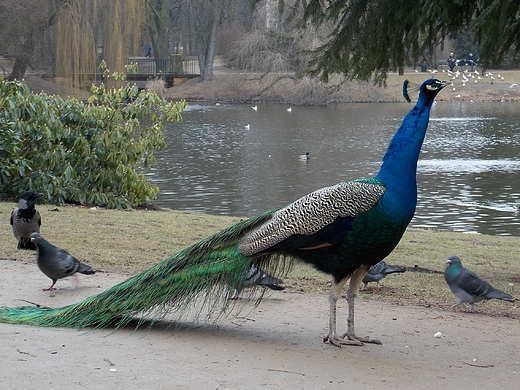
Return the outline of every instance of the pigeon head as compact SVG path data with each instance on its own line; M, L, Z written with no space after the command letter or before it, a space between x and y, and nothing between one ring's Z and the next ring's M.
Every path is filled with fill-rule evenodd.
M32 234L31 232L30 238L31 242L37 243L38 242L43 239L41 235L37 232L33 232Z
M445 277L449 279L456 278L459 274L463 268L459 257L455 255L453 255L448 258L446 263L447 265L445 271Z
M42 193L37 193L30 191L26 191L20 196L18 208L23 209L29 208L34 206L36 199L37 199L44 196L44 194Z
M453 265L461 265L461 261L459 257L455 255L452 255L448 257L447 262L446 262L448 266Z

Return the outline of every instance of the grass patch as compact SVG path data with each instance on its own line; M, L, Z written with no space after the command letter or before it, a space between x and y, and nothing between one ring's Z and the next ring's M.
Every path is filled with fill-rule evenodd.
M192 212L164 209L160 211L138 210L113 210L67 206L37 205L42 218L41 235L54 245L65 249L78 258L98 270L134 275L152 266L182 249L240 220L236 217L220 217ZM397 248L386 260L390 264L406 267L408 271L403 274L393 274L383 280L383 289L379 292L374 291L375 284L370 284L368 290L360 294L361 299L369 299L405 305L409 304L436 307L445 307L455 302L455 298L445 283L443 274L447 257L453 254L460 255L464 266L475 272L499 289L518 298L520 289L520 261L518 257L520 246L520 237L478 235L418 229L408 229ZM330 277L308 266L297 264L285 280L289 291L306 293L311 291L327 293L330 286ZM34 262L35 252L17 250L9 221L10 215L16 204L7 202L0 202L0 218L2 222L0 232L0 259L13 259L21 261ZM492 315L520 318L520 307L518 302L511 303L494 300L476 304L477 310ZM40 272L35 265L34 272Z

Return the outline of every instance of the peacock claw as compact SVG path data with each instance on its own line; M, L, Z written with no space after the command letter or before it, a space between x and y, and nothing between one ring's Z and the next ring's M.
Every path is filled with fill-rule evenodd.
M324 343L328 341L329 342L333 345L338 347L342 347L342 345L364 346L363 342L357 339L350 339L348 338L346 339L342 337L325 335L323 338Z
M377 339L373 339L366 337L361 337L353 335L350 335L349 337L348 333L345 333L339 337L343 338L341 339L347 338L351 340L356 340L362 343L362 344L367 343L369 343L381 345L382 343L381 341Z

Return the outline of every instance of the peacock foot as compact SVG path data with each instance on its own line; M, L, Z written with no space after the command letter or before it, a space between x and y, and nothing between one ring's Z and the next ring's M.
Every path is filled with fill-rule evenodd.
M324 343L328 341L329 342L333 345L339 347L343 346L344 345L363 346L365 344L364 343L356 338L350 339L352 338L344 338L344 336L339 337L334 335L327 335L323 336L323 338Z
M382 343L381 341L377 339L373 339L366 337L361 337L357 336L354 334L349 334L349 332L347 332L340 336L343 339L347 338L350 340L355 340L361 343L362 346L365 343L369 343L381 345Z

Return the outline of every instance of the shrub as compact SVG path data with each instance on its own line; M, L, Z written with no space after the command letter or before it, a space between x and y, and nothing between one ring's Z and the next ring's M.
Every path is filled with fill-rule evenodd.
M111 208L125 208L148 204L158 194L158 187L150 184L143 173L144 169L155 162L154 151L167 145L163 136L164 121L179 121L181 112L186 106L185 102L167 102L151 92L138 90L136 86L126 85L119 88L93 87L94 96L87 102L81 102L73 98L67 99L42 93L33 94L25 83L15 82L0 82L0 177L0 190L6 198L15 197L28 189L44 193L49 202L55 204L71 203L85 205L96 205Z

